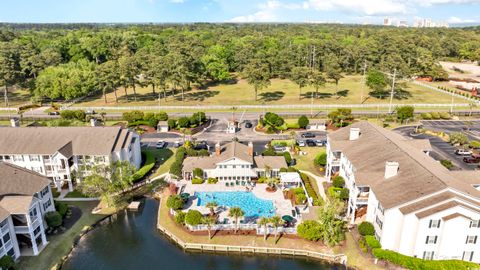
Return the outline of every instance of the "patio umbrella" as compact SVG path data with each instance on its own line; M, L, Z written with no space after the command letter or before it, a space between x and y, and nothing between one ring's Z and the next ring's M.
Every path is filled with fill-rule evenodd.
M188 199L190 196L190 194L188 193L181 193L180 196L182 199Z
M285 215L281 217L283 218L282 219L287 222L289 222L289 223L293 221L293 217L289 215Z

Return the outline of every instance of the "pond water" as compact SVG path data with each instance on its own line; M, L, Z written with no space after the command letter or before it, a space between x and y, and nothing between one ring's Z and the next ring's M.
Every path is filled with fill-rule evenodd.
M97 228L84 236L65 263L62 269L144 269L189 270L252 270L256 269L295 270L301 270L344 269L344 266L333 265L315 260L283 258L272 256L244 256L228 254L192 253L183 251L170 241L156 229L158 202L152 199L147 199L141 212L122 212L118 214L105 224Z

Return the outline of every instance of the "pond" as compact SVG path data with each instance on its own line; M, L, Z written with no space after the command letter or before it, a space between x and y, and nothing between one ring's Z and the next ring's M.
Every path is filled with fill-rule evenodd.
M156 229L158 202L152 199L147 199L141 212L122 212L113 217L103 225L90 232L81 239L62 269L103 269L107 270L114 269L130 269L203 270L251 270L258 269L297 270L345 269L344 267L314 260L286 258L268 256L244 256L228 254L196 253L185 252L170 241Z

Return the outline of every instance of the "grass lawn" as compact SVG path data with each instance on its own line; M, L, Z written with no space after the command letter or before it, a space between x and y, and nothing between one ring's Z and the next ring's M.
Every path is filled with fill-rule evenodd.
M149 149L149 151L153 153L155 157L160 164L159 168L152 174L152 178L168 172L172 163L174 162L176 149L174 148L168 149Z
M325 152L325 147L301 147L301 151L306 153L306 155L297 155L293 157L297 160L297 165L294 167L300 170L310 171L312 173L319 176L323 176L322 175L318 168L313 163L316 156L320 153Z
M76 189L70 192L65 195L66 198L86 198L87 196L85 195L80 191Z
M299 99L299 90L297 85L286 79L272 79L269 87L259 92L257 101L254 100L254 89L244 80L240 79L237 83L231 84L221 84L207 87L206 89L195 89L185 92L185 101L182 100L180 91L176 91L174 96L167 94L167 102L163 99L158 102L158 94L154 95L152 93L151 87L137 87L137 101L133 101L133 91L129 89L129 100L127 101L123 91L117 91L119 98L119 103L115 104L114 93L107 93L107 104L104 103L103 98L100 94L86 99L82 102L75 105L78 106L98 106L153 105L219 105L274 104L311 104L312 100L311 97L314 89L310 87L306 87L302 89L301 99ZM313 100L313 104L333 104L337 103L348 104L357 104L361 102L362 91L361 80L361 76L347 76L339 82L338 95L334 96L336 87L333 83L328 83L323 87L319 89L319 98ZM395 100L394 103L451 103L451 96L431 90L427 88L409 83L407 83L407 90L413 95L409 98L404 100ZM364 102L365 104L380 103L389 103L388 98L380 99L369 97ZM362 96L367 97L369 91L367 87L363 87L364 95ZM455 98L454 102L459 103L464 103L464 100Z
M73 226L62 234L51 236L46 236L49 243L41 253L39 256L31 257L21 257L20 261L17 266L18 269L50 269L56 265L70 250L73 244L74 240L81 232L83 230L105 217L105 215L90 214L92 210L99 202L68 202L69 205L77 205L82 211L82 216Z
M374 269L372 270L380 269L384 269L382 266L376 265L366 257L363 255L361 250L357 247L354 239L350 232L346 232L346 240L345 245L334 248L335 252L342 253L347 255L347 264L353 266L354 266L358 269Z

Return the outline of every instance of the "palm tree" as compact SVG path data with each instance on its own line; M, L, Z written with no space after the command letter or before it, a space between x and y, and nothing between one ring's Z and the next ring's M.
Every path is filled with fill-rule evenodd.
M267 237L267 227L270 222L268 218L264 217L263 217L258 221L258 225L262 226L264 230L264 241L266 241Z
M206 225L208 232L209 241L212 237L211 232L212 226L216 223L216 219L212 216L207 216L202 218L202 223Z
M274 241L275 239L275 244L277 243L278 227L279 227L283 224L283 220L278 216L274 216L270 218L270 223L274 226L275 234Z
M205 206L210 209L211 216L214 216L214 212L215 208L219 205L214 201L210 201L212 202L208 202Z
M244 211L239 207L233 207L229 209L229 217L231 217L235 219L235 234L238 230L238 220L239 218L244 216Z

